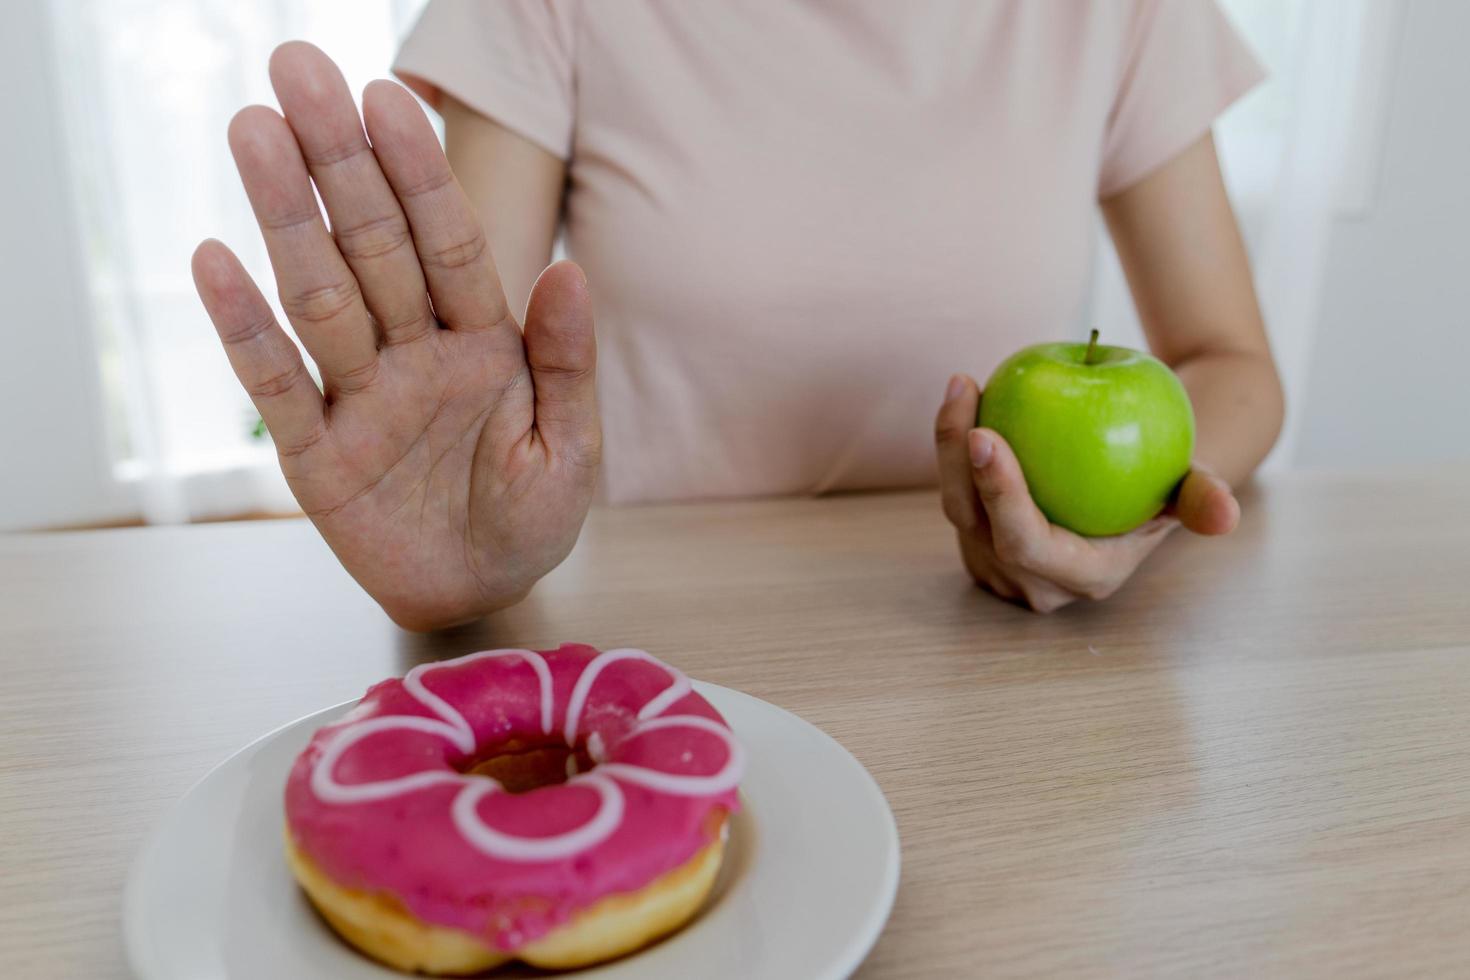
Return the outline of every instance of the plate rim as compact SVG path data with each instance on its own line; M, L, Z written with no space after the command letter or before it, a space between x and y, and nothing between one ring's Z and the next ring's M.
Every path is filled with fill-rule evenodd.
M810 730L844 757L869 793L881 804L885 842L877 901L872 904L859 930L853 934L861 939L847 944L829 968L811 980L845 980L863 963L883 934L896 900L902 870L901 842L893 809L873 774L841 742L810 720L775 703L741 691L710 682L695 680L692 687L721 710L720 700L750 701L760 708L774 710ZM127 964L134 975L145 980L166 980L159 971L157 961L145 951L150 948L143 896L154 854L162 845L167 829L183 810L187 801L222 770L289 730L309 720L348 710L362 699L351 698L310 712L279 725L245 743L211 766L156 818L129 865L122 893L122 928Z

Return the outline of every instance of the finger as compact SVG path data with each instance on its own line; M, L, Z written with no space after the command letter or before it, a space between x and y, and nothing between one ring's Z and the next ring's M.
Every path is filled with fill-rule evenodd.
M1024 588L1020 601L1030 611L1043 615L1047 615L1076 602L1079 596L1046 582L1040 580Z
M364 293L367 308L375 318L387 345L421 338L437 328L428 301L427 289L405 216L366 139L361 121L342 73L322 51L307 42L293 41L277 47L270 60L270 78L306 165L326 207L333 238Z
M943 402L936 417L935 434L942 506L947 519L960 531L973 531L983 523L983 513L971 472L967 438L976 421L980 396L977 384L966 375L958 374L950 379Z
M1223 535L1233 530L1239 521L1240 513L1239 505L1227 483L1207 470L1196 467L1186 476L1179 489L1173 510L1183 526L1197 534L1208 535Z
M406 214L436 315L451 329L470 331L498 329L517 332L491 257L481 220L452 173L427 116L404 88L386 80L369 83L363 95L363 117L377 160Z
M1021 570L1006 570L998 565L987 535L961 532L956 533L964 564L974 580L982 589L1005 601L1042 614L1050 613L1077 600L1080 596L1062 588L1040 577Z
M281 115L263 106L250 106L238 112L229 126L229 143L271 259L283 307L303 344L320 368L328 394L349 393L372 384L377 370L377 341L356 280L327 231L315 201L307 171L292 132Z
M1099 552L1086 539L1052 525L1031 498L1019 463L1006 441L995 431L981 428L968 433L973 479L991 528L992 547L999 562L1039 577L1077 595L1103 594L1111 589L1111 576Z
M267 302L235 255L219 241L207 240L196 249L191 264L197 290L222 342L233 370L259 412L282 455L296 455L313 445L325 431L323 399L305 366L299 351L276 321Z
M570 261L561 261L545 269L531 291L527 309L524 342L535 394L536 427L553 454L590 470L599 464L601 440L595 381L596 348L591 305L585 278L580 268Z
M957 531L956 535L963 563L977 585L1000 598L1010 601L1016 600L1020 594L1018 588L997 566L994 556L989 549L988 536Z

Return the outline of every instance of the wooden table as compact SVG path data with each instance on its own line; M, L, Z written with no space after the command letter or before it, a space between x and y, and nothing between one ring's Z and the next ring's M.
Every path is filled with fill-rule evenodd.
M1247 496L1244 526L1229 540L1171 540L1113 601L1041 618L990 599L967 584L930 494L622 509L594 513L576 553L519 608L472 628L426 638L398 632L341 571L309 525L298 521L0 537L0 977L123 977L118 893L131 858L155 818L210 767L256 735L424 661L494 645L550 646L566 639L649 648L708 680L742 689L799 713L841 740L874 774L894 807L903 841L903 877L892 921L859 976L876 979L990 975L1470 975L1470 473L1456 469L1407 477L1283 476Z

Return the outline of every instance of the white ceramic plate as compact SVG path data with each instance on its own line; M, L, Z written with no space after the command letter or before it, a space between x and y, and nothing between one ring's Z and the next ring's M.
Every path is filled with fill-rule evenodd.
M668 978L837 980L853 972L876 940L890 912L899 876L899 848L894 818L874 780L850 754L822 731L780 708L727 688L697 683L696 688L721 711L748 750L748 766L741 790L743 809L733 820L725 865L707 909L683 931L633 956L566 976L619 980ZM298 891L282 857L284 787L290 766L315 730L349 709L350 702L298 720L248 745L208 774L165 816L133 865L124 898L124 929L132 968L143 980L259 980L263 978L385 979L402 976L356 953L332 934ZM492 977L516 976L515 968Z

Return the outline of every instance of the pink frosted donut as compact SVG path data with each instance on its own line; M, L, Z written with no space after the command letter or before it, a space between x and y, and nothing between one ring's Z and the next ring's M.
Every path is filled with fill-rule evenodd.
M724 815L735 810L744 754L721 716L679 672L638 649L600 652L586 645L565 645L555 651L495 650L416 667L404 677L378 683L343 719L318 731L294 764L285 791L288 851L299 881L337 930L368 953L404 968L434 972L484 968L517 956L542 965L571 965L572 961L521 956L563 925L612 896L635 894L723 842ZM485 954L482 959L439 961L421 952L396 958L353 932L384 927L371 917L354 925L342 895L408 916L408 925ZM508 749L565 751L566 780L515 793L471 769Z

